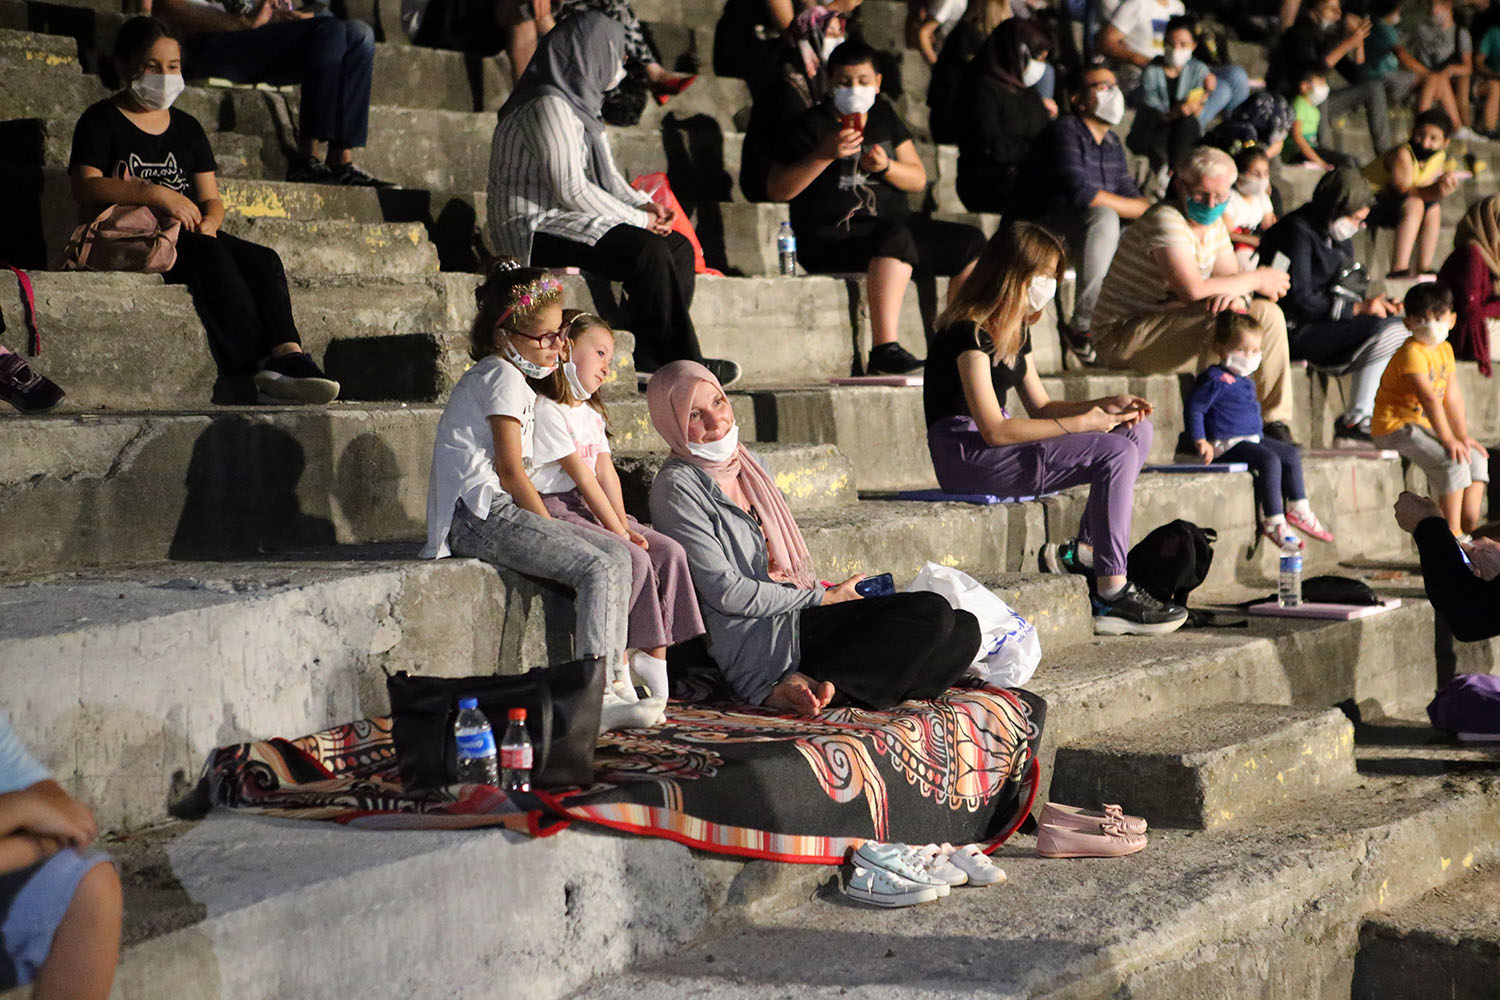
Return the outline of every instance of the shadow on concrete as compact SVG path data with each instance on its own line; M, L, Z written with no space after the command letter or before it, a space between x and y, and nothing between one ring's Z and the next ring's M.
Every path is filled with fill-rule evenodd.
M724 138L721 126L710 116L702 113L680 118L673 112L665 117L661 129L663 148L666 156L668 179L674 194L691 217L708 266L729 274L739 274L728 267L724 221L721 204L732 200L733 181L724 164Z
M338 460L334 485L334 497L345 521L348 535L354 538L389 537L417 539L425 537L426 523L410 517L401 504L397 488L402 478L402 471L396 452L376 433L366 433L356 437L345 446Z
M302 513L297 489L307 463L303 445L291 435L269 424L244 417L214 421L194 442L185 480L186 498L168 553L170 559L222 559L280 551L299 546L335 544L335 533L330 520Z

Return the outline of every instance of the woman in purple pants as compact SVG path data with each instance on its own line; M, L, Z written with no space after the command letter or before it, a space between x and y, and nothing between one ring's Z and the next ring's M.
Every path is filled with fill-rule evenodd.
M1151 403L1127 394L1080 402L1051 401L1027 357L1030 352L1029 328L1052 298L1067 257L1057 237L1037 225L1021 222L1003 229L986 246L969 281L939 318L930 345L923 393L929 448L938 482L946 492L1027 496L1087 483L1091 489L1078 539L1042 548L1043 569L1091 575L1095 634L1164 634L1176 630L1186 618L1186 609L1158 601L1126 579L1133 487L1152 443ZM1015 390L1028 416L1012 417L1003 406L1010 391Z

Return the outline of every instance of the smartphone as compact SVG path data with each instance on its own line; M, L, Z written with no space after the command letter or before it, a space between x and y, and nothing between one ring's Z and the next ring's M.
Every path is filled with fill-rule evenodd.
M841 116L840 121L840 129L852 129L862 134L864 130L860 115L856 113L852 113Z
M1274 269L1289 274L1290 264L1289 258L1284 252L1277 252L1270 265Z
M896 593L891 572L865 578L857 583L854 588L856 593L863 597L885 596Z

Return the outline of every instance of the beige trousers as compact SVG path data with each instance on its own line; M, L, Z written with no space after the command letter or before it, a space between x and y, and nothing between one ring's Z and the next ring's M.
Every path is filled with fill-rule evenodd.
M1213 343L1215 318L1201 302L1184 308L1139 316L1095 328L1091 335L1102 365L1156 373L1177 373L1196 374L1220 359ZM1286 323L1281 309L1273 302L1257 298L1251 301L1248 311L1262 330L1262 362L1254 377L1265 423L1279 421L1292 425L1293 405Z

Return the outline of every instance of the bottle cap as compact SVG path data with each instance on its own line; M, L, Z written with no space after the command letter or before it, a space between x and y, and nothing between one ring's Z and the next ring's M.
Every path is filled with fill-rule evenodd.
M527 713L525 707L513 707L508 710L508 719L512 721L525 721Z
M473 697L464 697L459 699L458 706L460 710L472 710L477 708L477 699Z

